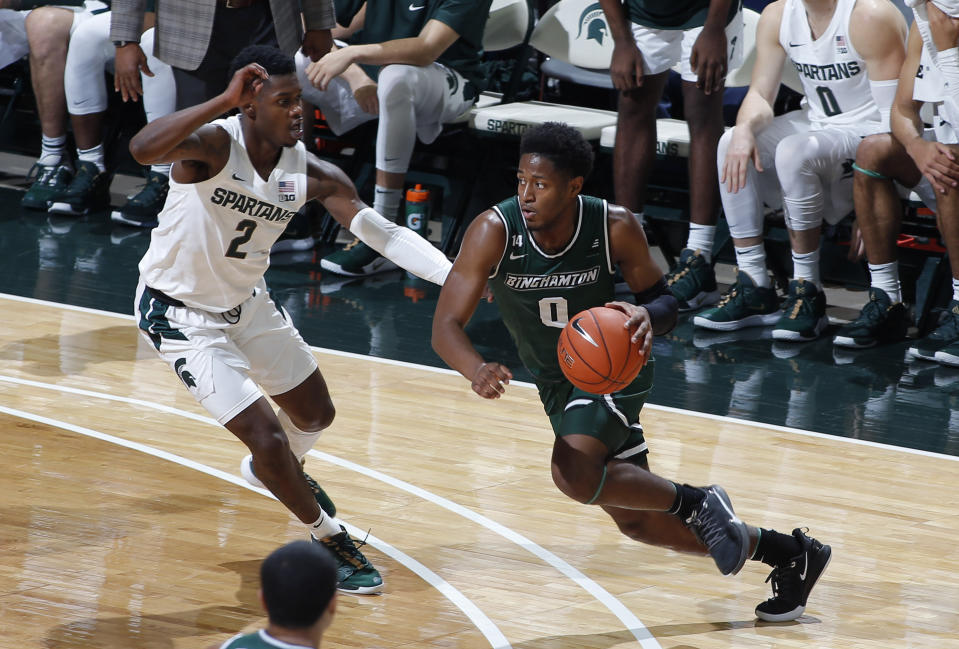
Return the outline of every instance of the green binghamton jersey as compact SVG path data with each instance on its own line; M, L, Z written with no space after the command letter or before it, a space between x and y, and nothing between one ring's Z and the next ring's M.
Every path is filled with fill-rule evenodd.
M428 21L434 19L446 24L458 34L459 38L437 58L438 62L456 71L474 86L476 94L486 88L487 83L481 68L481 59L483 52L482 40L492 0L355 0L339 0L335 3L337 23L347 26L365 2L367 6L363 27L349 42L356 44L379 43L386 41L417 36ZM375 78L376 71L363 66Z
M626 15L631 22L648 27L659 29L688 29L703 26L707 17L710 0L624 0ZM741 0L731 0L726 23L730 22L741 8Z
M490 277L491 287L502 318L517 346L520 358L539 385L565 381L557 359L557 344L562 329L572 316L585 309L603 305L614 297L614 273L609 248L606 200L580 194L577 227L574 237L565 249L554 254L547 254L539 248L526 228L517 197L510 198L493 207L505 224L507 231L507 244L500 261Z
M260 630L258 632L246 635L237 635L221 645L220 649L304 649L307 645L294 645L278 640L267 634L265 630Z

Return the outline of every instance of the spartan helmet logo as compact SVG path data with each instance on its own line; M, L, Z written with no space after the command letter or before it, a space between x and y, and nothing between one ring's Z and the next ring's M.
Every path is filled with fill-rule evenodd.
M184 358L180 358L175 362L174 367L175 371L177 374L188 388L192 387L196 388L196 382L193 376L185 367L187 360Z
M579 29L576 38L582 38L584 31L586 40L594 40L600 45L602 45L605 37L608 33L608 27L600 4L597 2L587 7L582 13L579 19Z

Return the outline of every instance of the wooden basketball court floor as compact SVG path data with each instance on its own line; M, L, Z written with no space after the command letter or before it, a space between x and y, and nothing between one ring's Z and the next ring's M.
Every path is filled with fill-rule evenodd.
M654 471L695 484L722 483L744 520L786 531L801 525L833 548L833 559L799 621L768 625L753 618L753 606L769 596L766 567L750 561L738 577L720 577L711 561L640 545L621 536L600 510L569 501L551 485L548 463L552 436L532 387L513 384L504 399L489 403L472 394L466 381L451 372L318 349L315 353L336 401L338 416L307 461L307 469L325 485L354 537L368 536L367 555L385 575L385 593L371 597L340 596L337 618L323 646L350 648L611 648L832 647L872 649L895 647L959 647L959 562L955 550L959 521L959 462L953 457L650 406L643 413ZM0 475L0 648L203 647L265 622L256 600L258 561L279 544L302 537L302 528L266 493L247 486L237 473L245 448L209 418L138 336L130 317L0 294L0 453L4 458Z

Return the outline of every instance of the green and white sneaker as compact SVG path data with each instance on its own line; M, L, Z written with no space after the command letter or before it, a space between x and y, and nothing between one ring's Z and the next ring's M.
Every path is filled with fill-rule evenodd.
M927 336L916 341L906 352L909 357L918 358L931 361L939 361L937 352L951 346L959 340L959 301L953 300L949 303L947 311L942 314L938 327Z
M323 269L336 274L353 277L361 277L368 276L397 269L397 265L384 257L358 239L355 239L341 250L333 253L322 259L320 264Z
M110 203L110 186L113 175L105 171L101 172L95 163L87 161L79 161L74 177L64 191L59 194L50 196L48 212L73 216L79 216L107 208Z
M320 544L330 551L337 563L337 588L344 592L363 595L379 593L383 587L383 581L380 574L365 557L356 545L363 546L364 542L355 543L341 525L341 532L333 536L318 540L311 537L313 541Z
M713 305L718 301L720 294L717 287L714 271L712 267L699 252L686 248L681 251L680 258L666 276L667 282L674 296L678 302L680 312L687 312L703 306Z
M130 197L122 208L111 212L111 219L115 222L142 228L154 228L158 223L158 215L164 206L169 189L169 177L164 174L149 170L146 177L146 184L134 195Z
M336 513L336 508L333 502L316 480L304 472L303 474L318 504L325 513L331 517L335 517ZM256 475L253 468L253 459L252 455L247 455L242 459L240 469L241 475L249 484L262 489L268 489ZM301 467L305 462L305 458L301 462Z
M869 299L856 319L840 328L832 343L837 346L858 349L873 347L881 342L890 343L905 339L908 326L908 314L904 305L900 302L893 304L887 293L879 288L869 287Z
M779 309L779 300L773 287L757 287L750 276L742 271L738 271L736 281L723 296L717 306L706 310L695 316L693 320L694 326L719 331L731 331L751 327L764 326L776 324L782 314Z
M62 194L68 187L73 177L73 170L71 166L62 162L55 165L43 165L38 162L33 165L27 176L27 180L35 179L21 200L21 207L38 210L47 211L51 198Z
M783 309L783 313L773 331L773 340L796 342L802 342L814 340L823 332L828 325L828 319L825 313L826 302L824 293L811 282L801 279L790 281L788 293Z

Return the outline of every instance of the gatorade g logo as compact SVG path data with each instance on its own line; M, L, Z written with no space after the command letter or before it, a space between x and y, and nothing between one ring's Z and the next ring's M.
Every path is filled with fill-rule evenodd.
M422 225L423 215L419 213L412 213L407 215L407 227L410 229L418 232L421 228Z
M584 10L579 19L579 29L576 38L579 39L585 30L587 40L594 40L602 46L605 35L609 33L601 5L597 2L589 6Z
M185 358L176 359L174 366L175 372L188 388L196 388L196 382L192 374L184 367L187 362Z

